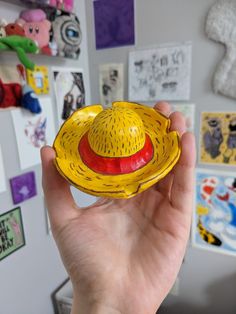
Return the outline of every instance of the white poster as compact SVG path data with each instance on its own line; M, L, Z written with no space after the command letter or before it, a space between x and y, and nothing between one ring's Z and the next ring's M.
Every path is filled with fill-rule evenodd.
M1 146L0 148L0 193L6 191L6 182L5 173L3 161L2 154Z
M172 110L173 111L178 111L182 113L185 118L186 126L186 130L190 132L193 132L194 130L195 110L195 105L191 103L181 104L183 103L179 103L177 104L171 104Z
M119 101L123 101L124 99L124 73L123 64L104 64L99 66L99 79L100 99L101 103L104 107L108 107L111 106L112 102Z
M40 163L40 148L45 145L52 145L55 138L55 130L51 98L40 98L40 104L42 109L42 113L38 114L34 114L24 109L19 108L11 111L16 137L17 142L20 161L21 169L25 169L31 167Z
M191 76L191 65L192 47L190 43L179 44L170 44L150 49L132 51L129 55L129 100L134 101L149 101L170 100L174 101L183 100L189 100L190 96Z
M85 92L83 76L83 70L74 68L68 68L56 67L52 69L54 82L54 87L57 105L58 121L59 126L75 111L85 106Z

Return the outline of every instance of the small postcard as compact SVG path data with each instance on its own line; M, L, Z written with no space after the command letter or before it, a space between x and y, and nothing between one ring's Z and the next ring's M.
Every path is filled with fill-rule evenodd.
M25 245L25 241L23 225L20 206L16 208L11 210L7 212L0 215L0 260L4 259L6 257L11 254Z

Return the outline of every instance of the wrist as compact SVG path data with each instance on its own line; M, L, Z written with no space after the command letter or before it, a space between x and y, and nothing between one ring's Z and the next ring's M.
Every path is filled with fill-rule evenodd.
M122 314L122 312L111 305L107 303L100 301L93 301L88 299L80 298L75 295L74 294L73 301L73 302L71 314Z

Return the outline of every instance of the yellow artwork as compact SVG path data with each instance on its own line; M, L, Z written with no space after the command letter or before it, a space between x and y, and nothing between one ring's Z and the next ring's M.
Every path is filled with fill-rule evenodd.
M212 163L230 165L236 165L236 113L230 112L202 112L201 134L200 157L200 161L204 163Z
M77 188L89 194L100 196L118 198L130 198L145 190L167 175L178 161L180 154L180 142L178 133L175 131L169 131L170 124L170 120L150 107L130 102L114 102L111 108L104 109L101 105L94 105L85 107L74 112L63 124L55 139L53 147L56 153L55 163L58 170L69 182Z
M48 68L45 66L35 66L34 71L32 71L28 69L26 69L27 79L27 83L32 87L36 94L48 94L49 92L49 83Z

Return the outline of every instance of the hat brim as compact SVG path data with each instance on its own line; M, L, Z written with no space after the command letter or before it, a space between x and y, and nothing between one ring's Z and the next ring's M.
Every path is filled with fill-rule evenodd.
M120 198L130 198L150 187L168 174L174 166L178 160L180 155L180 145L179 136L176 131L169 132L170 120L152 108L135 103L125 102L115 102L112 107L123 107L133 109L141 118L144 125L145 131L149 136L152 142L154 150L153 158L150 162L140 169L128 174L110 175L104 175L93 171L84 164L79 153L78 146L80 141L84 134L88 132L94 119L104 108L100 105L87 106L74 112L64 123L61 127L55 139L53 146L56 153L55 165L62 176L66 178L72 185L86 193L98 196Z

